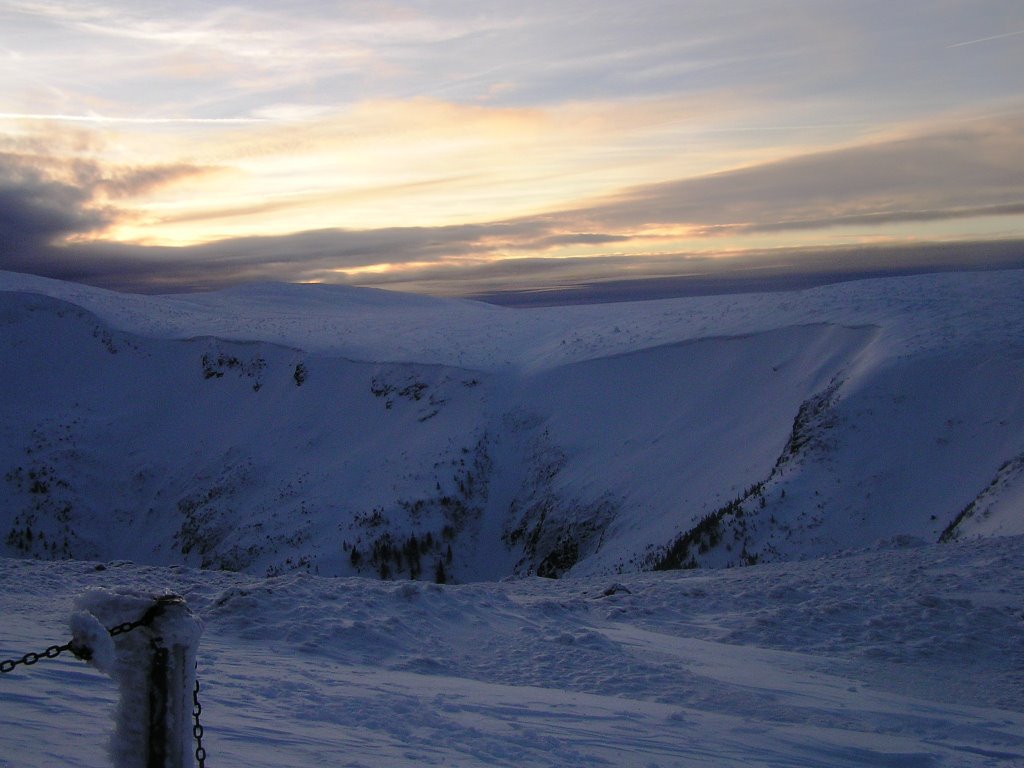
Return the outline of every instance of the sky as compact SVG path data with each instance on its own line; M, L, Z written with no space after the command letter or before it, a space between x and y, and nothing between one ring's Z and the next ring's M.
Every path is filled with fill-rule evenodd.
M391 2L264 2L0 0L0 267L134 292L174 292L269 280L369 285L449 295L552 288L608 281L781 270L873 268L954 258L982 265L1024 256L1024 5L1018 0L698 0L611 2L604 0L395 0Z

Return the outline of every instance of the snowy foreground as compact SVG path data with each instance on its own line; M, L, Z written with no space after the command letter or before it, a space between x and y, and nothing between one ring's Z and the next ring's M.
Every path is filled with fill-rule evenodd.
M65 641L74 597L95 587L179 591L207 624L199 656L209 763L213 766L887 766L1024 766L1024 538L1004 537L961 543L923 545L903 540L817 560L743 568L550 581L536 578L460 586L292 575L271 578L115 563L0 561L0 659ZM110 680L67 654L0 677L0 766L104 766L115 696Z

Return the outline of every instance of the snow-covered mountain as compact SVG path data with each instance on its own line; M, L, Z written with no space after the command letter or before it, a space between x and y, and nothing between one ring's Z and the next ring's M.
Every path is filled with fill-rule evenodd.
M257 285L217 293L154 297L126 295L10 273L0 274L0 543L8 556L132 561L156 565L182 564L270 575L299 570L328 575L359 574L467 582L518 574L595 575L692 566L722 566L809 558L905 537L928 541L1024 533L1024 271L892 277L797 292L517 310L340 286Z
M70 656L38 653L68 639L70 615L94 589L129 591L136 603L173 590L206 625L197 652L205 746L213 766L618 766L1010 768L1024 762L1024 508L1024 271L874 280L797 292L522 310L346 288L266 285L192 296L141 297L0 272L0 643L0 766L106 765L117 691L108 678Z

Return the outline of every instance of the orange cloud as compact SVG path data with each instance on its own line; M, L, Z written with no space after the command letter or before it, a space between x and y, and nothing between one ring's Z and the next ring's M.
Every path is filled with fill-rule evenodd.
M570 103L544 109L455 104L421 97L406 101L371 101L334 113L290 104L264 110L266 122L243 125L182 126L173 134L156 126L112 126L104 130L105 144L118 146L119 160L148 157L164 164L219 169L217 175L205 175L201 185L173 185L137 191L130 202L137 213L110 234L122 241L186 245L227 237L282 234L327 226L350 228L448 225L538 214L631 185L672 178L704 168L714 160L708 155L666 158L663 147L671 130L691 130L703 120L696 106L662 99L639 100L629 103Z

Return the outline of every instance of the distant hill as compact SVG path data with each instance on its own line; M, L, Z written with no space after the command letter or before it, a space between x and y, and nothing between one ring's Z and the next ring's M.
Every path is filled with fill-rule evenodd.
M142 297L0 272L0 546L5 555L49 559L120 559L274 574L289 571L462 581L490 580L513 574L594 574L682 567L717 567L812 557L884 542L1024 534L1024 271L885 278L795 291L583 306L516 309L353 288L263 284L209 294Z

